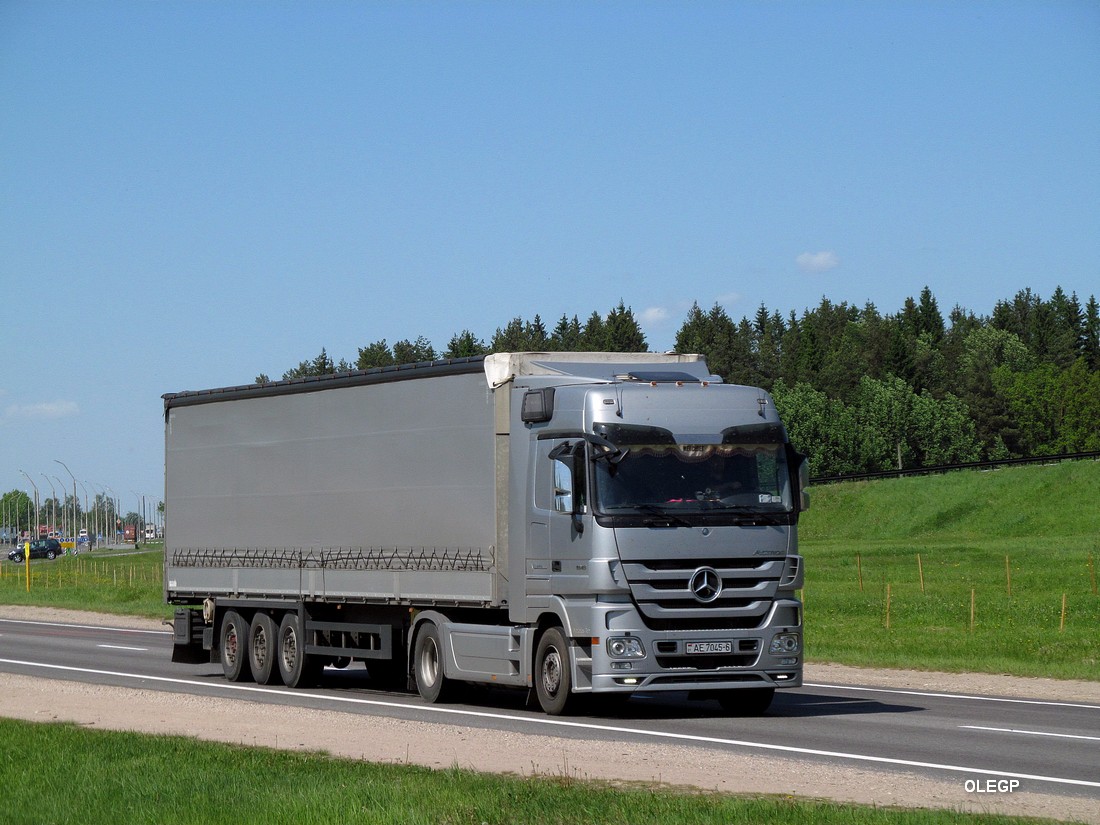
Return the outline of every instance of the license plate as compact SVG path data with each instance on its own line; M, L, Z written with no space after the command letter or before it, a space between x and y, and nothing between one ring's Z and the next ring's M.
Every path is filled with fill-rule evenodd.
M725 654L732 653L732 641L715 641L713 642L685 642L685 650L687 654Z

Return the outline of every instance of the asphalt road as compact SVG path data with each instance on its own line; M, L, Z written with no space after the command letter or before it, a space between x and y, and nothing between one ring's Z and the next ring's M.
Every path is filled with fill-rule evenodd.
M327 670L323 687L306 691L225 682L218 666L171 664L169 632L125 630L86 625L0 619L0 671L27 676L344 711L426 722L442 722L542 736L672 744L805 760L810 771L815 763L856 765L864 770L913 773L975 785L977 792L1013 789L1095 800L1100 811L1100 704L961 695L866 686L811 684L779 693L767 716L745 719L724 717L714 701L690 701L685 694L639 696L602 714L557 719L526 708L522 693L490 689L470 691L465 703L440 706L425 705L417 695L374 690L363 669Z

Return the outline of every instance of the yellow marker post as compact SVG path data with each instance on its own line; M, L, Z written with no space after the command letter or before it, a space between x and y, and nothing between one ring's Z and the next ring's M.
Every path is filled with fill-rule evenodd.
M26 591L30 593L30 543L28 540L24 545L24 559L26 574Z

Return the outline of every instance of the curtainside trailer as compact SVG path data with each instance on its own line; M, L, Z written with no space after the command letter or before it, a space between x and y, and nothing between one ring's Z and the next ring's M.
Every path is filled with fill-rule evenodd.
M563 714L587 696L677 691L718 700L729 713L763 713L777 689L802 684L802 563L797 547L797 521L807 504L805 460L791 446L770 396L761 389L725 384L696 355L604 353L500 353L486 356L165 395L165 597L176 609L174 660L219 662L227 679L301 686L316 683L325 667L364 663L370 677L386 687L415 689L427 702L444 702L465 682L525 689L548 714Z

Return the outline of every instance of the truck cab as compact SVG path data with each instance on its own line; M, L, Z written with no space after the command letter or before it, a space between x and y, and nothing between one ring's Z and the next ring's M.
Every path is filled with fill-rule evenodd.
M589 691L601 693L678 690L710 695L732 708L759 711L770 703L775 688L801 685L801 614L802 560L796 549L796 523L806 504L804 460L791 446L769 396L759 389L720 384L700 363L694 370L625 370L608 383L518 387L516 432L526 436L525 501L531 502L525 522L525 600L521 611L513 602L512 619L532 626L560 623L568 671L550 679L554 664L536 656L534 683L544 705L567 707L570 697Z

